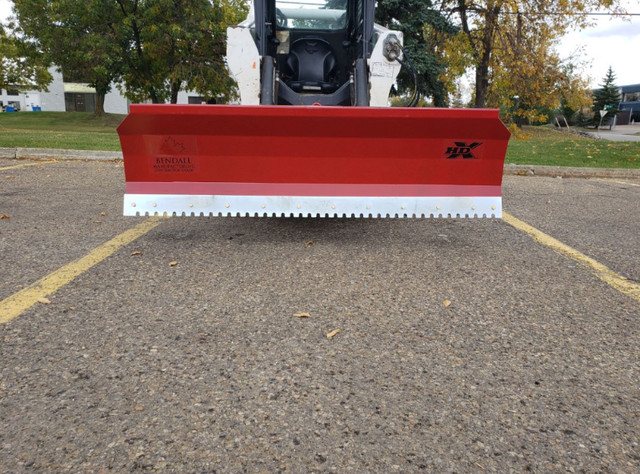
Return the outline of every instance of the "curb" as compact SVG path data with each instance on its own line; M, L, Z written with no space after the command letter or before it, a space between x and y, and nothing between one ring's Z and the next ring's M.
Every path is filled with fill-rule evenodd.
M123 160L122 152L108 151L82 150L55 149L41 148L0 148L0 158L46 160L44 159L67 160L100 160L104 161L117 160Z
M527 165L505 164L504 169L504 175L519 176L534 176L576 178L617 178L640 179L640 169L592 168ZM42 160L46 159L65 160L100 160L104 161L123 160L122 152L83 150L49 149L39 148L0 148L0 158L17 159L27 159Z
M506 164L504 167L504 175L557 177L568 178L619 178L640 179L640 169L597 168L591 168L550 166L524 165Z

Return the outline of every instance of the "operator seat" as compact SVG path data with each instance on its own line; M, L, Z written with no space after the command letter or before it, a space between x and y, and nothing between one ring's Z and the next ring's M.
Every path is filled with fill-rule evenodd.
M291 89L298 93L322 93L327 94L335 92L339 86L334 77L337 61L329 43L319 38L302 38L295 41L291 46L289 55L286 61L287 65L293 73L293 78L288 84Z

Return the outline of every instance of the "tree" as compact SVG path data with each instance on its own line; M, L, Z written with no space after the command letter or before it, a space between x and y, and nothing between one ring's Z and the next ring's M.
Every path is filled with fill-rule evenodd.
M597 123L600 119L600 110L607 110L607 117L614 117L618 110L618 107L621 100L619 89L615 84L615 74L610 66L604 78L600 88L593 92L593 109Z
M523 121L538 122L547 120L549 113L562 105L575 110L588 106L590 100L587 81L581 78L575 66L569 62L562 61L553 49L554 30L548 25L528 22L520 15L509 15L501 28L508 33L500 36L498 46L494 51L491 70L491 85L486 92L486 105L502 109L504 120L520 125Z
M542 57L554 60L550 47L571 28L581 28L588 24L587 11L603 8L619 11L619 0L440 0L442 10L450 14L460 26L460 37L447 43L448 49L446 54L458 57L452 61L458 63L467 62L475 71L475 92L474 99L476 108L487 106L495 74L502 65L516 68L506 70L503 79L516 73L526 58Z
M66 75L81 78L96 88L98 113L113 81L121 81L123 92L131 101L176 102L179 89L195 90L206 97L227 97L232 93L233 83L227 73L224 61L227 24L236 24L246 8L242 0L121 0L15 0L14 8L23 33L38 42L50 61L58 65Z
M0 89L6 89L10 87L17 87L39 89L45 89L52 79L51 75L48 70L48 64L41 53L37 48L36 45L17 36L12 31L7 32L4 26L0 24Z
M232 92L233 83L229 76L223 59L226 52L226 25L237 24L247 8L241 0L220 0L213 3L208 0L150 0L146 2L135 0L114 0L108 27L117 41L123 61L122 73L127 97L134 101L149 100L155 103L169 101L176 104L179 90L184 88L196 91L206 97L221 97L226 100Z
M110 91L112 82L120 76L118 50L102 16L104 2L100 0L14 0L14 7L21 31L27 36L36 40L44 52L48 60L60 68L67 77L72 77L88 83L96 89L96 115L104 115L104 97Z
M434 36L441 33L454 34L456 30L451 23L444 18L441 12L433 8L432 0L379 0L376 10L376 22L391 29L403 31L404 49L415 67L418 78L424 93L432 98L435 106L446 106L448 102L448 95L444 84L441 80L441 76L445 70L446 64L441 57L435 53ZM412 75L405 66L398 79L399 87L404 90L410 90L414 87Z

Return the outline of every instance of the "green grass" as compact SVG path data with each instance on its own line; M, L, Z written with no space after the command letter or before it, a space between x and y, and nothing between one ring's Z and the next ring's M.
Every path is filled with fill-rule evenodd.
M557 130L547 127L523 127L524 134L530 134L530 138L526 140L521 140L511 137L506 158L506 163L558 166L607 168L640 168L640 142L614 142L602 139L597 140Z
M120 146L116 128L123 119L124 115L108 114L102 117L95 117L92 113L70 112L20 112L16 113L0 113L0 147L54 148L90 150L120 151Z

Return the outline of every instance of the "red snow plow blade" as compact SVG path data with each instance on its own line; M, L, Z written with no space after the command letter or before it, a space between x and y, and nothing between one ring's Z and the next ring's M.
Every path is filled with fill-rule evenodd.
M510 134L500 120L496 110L468 109L184 105L132 105L130 114L118 128L124 159L126 186L124 215L197 215L341 217L501 217L501 187L504 159Z

